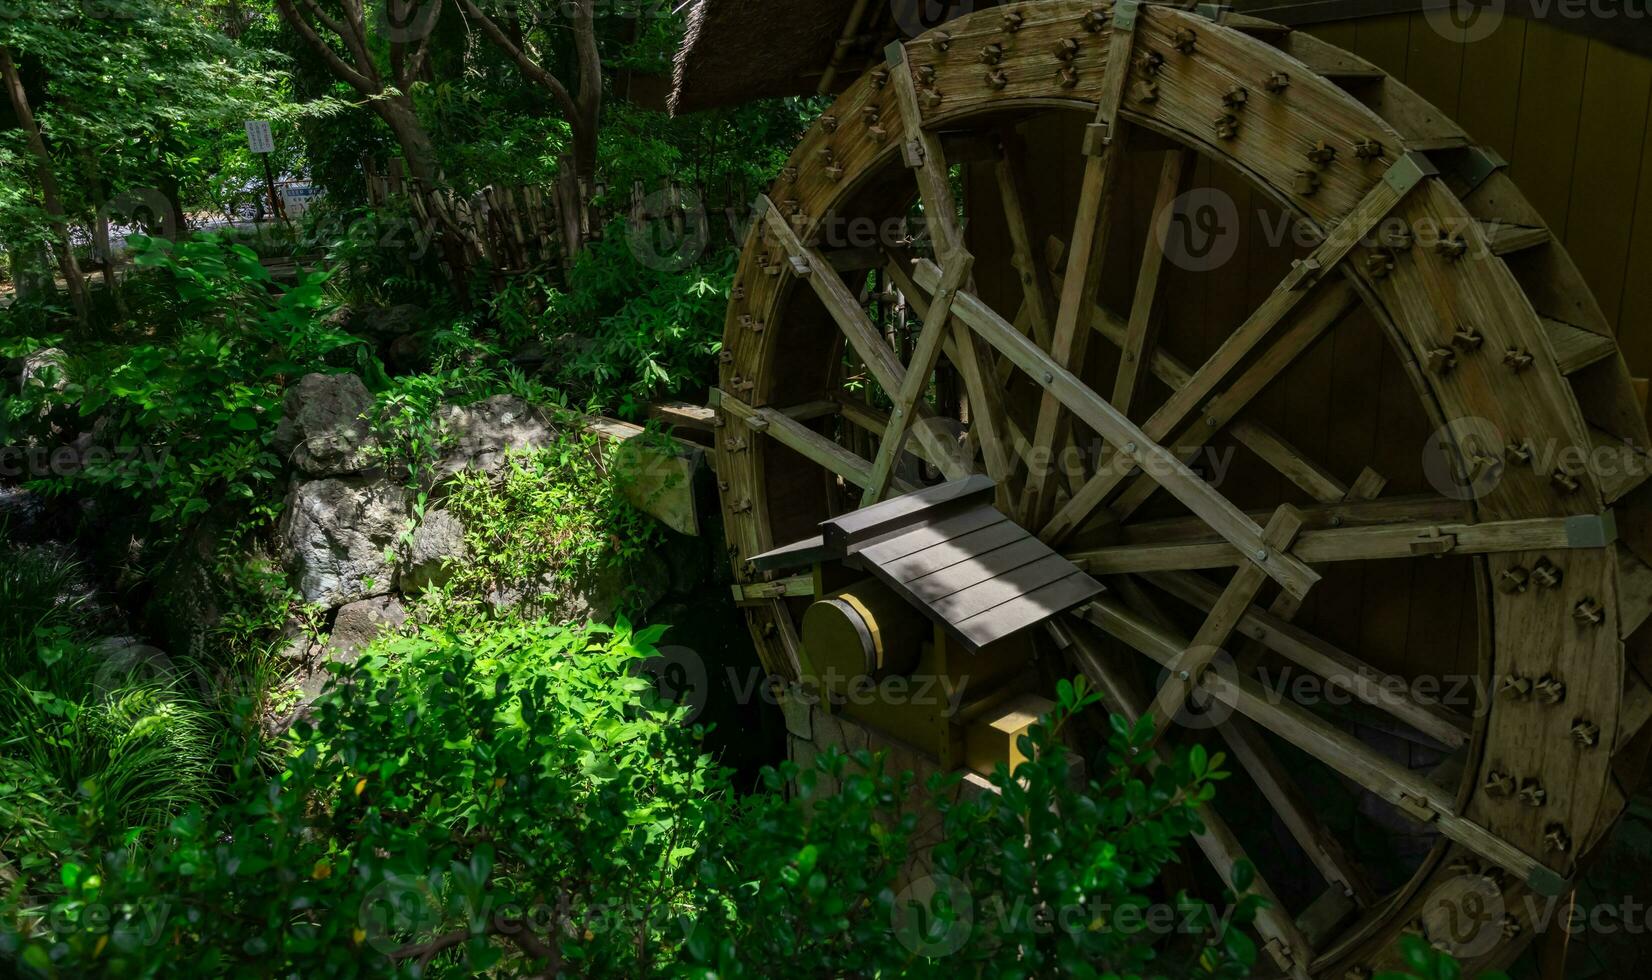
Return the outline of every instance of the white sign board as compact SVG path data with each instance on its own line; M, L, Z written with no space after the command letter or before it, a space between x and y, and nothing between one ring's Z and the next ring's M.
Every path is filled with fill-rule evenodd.
M307 184L289 182L278 186L284 210L289 217L296 217L307 211L312 204L324 196L323 189Z
M269 120L246 120L245 125L250 151L255 154L262 154L273 153L275 146Z

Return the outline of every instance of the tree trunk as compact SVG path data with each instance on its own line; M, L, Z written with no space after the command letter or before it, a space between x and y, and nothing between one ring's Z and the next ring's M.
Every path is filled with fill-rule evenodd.
M52 218L59 236L58 259L77 316L83 324L89 321L90 303L86 282L74 254L66 215L60 199L50 156L28 101L27 95L9 48L0 46L0 71L15 113L34 157L41 186L43 208Z

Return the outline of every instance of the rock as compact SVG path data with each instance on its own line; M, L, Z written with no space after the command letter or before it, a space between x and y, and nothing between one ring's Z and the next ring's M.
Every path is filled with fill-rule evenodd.
M326 661L349 664L354 662L365 648L382 632L401 628L408 620L407 612L400 600L393 596L380 596L347 605L339 610L335 619L332 632L324 650Z
M396 583L396 562L412 501L408 489L385 479L350 477L322 479L298 484L289 492L278 532L282 556L294 586L305 601L333 608L392 591Z
M18 384L22 390L32 386L58 392L65 390L70 382L67 374L68 356L62 349L51 347L38 350L24 356L19 362Z
M532 406L514 396L499 395L484 401L464 406L445 406L437 412L446 440L444 454L435 467L435 480L441 482L466 469L495 473L501 469L509 452L540 449L552 444L556 434Z
M544 367L550 358L548 348L542 341L533 340L525 343L512 354L510 359L512 364L528 375L536 374L540 369Z
M416 332L424 327L428 318L425 309L413 304L400 304L395 306L374 308L354 313L350 322L352 331L382 341L387 341Z
M451 577L454 563L461 561L468 555L464 525L456 516L445 510L427 512L422 523L414 533L400 577L400 587L404 593L413 593L443 586Z
M359 377L349 374L308 374L290 387L284 397L282 418L275 431L272 448L307 474L314 476L336 476L364 471L378 464L377 441L364 415L372 409L374 400Z
M387 344L384 353L387 368L397 375L413 373L423 368L428 362L428 344L425 337L418 335L407 335L393 339Z

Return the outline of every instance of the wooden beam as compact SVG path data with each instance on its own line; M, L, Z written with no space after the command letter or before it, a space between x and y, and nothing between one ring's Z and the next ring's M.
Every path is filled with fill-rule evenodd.
M950 326L952 300L971 274L975 259L960 247L953 252L943 279L927 312L900 390L894 394L890 423L883 436L862 501L863 507L877 503L885 495L893 468L905 443L909 428L942 352L942 343Z
M1307 258L1299 261L1265 300L1224 342L1205 364L1165 402L1143 428L1154 441L1162 441L1185 424L1213 394L1215 390L1311 294L1320 277L1337 266L1380 223L1421 180L1438 173L1423 155L1411 152L1392 166L1388 173L1344 219L1330 228L1320 246ZM1056 544L1071 535L1123 479L1117 469L1103 464L1087 486L1044 528L1042 537Z
M1350 500L1334 504L1306 504L1298 506L1308 530L1336 529L1411 524L1426 525L1462 523L1470 510L1465 502L1432 495L1412 495L1379 500L1354 497L1350 490ZM1126 544L1192 543L1210 539L1210 529L1195 517L1179 517L1153 521L1127 524L1120 527L1121 541ZM1269 518L1271 510L1254 510L1248 512L1252 519L1261 522Z
M1248 563L1239 568L1221 594L1208 608L1207 617L1192 640L1169 667L1169 677L1156 696L1153 707L1156 717L1163 720L1159 733L1166 731L1199 679L1225 647L1232 634L1267 580L1267 573L1258 564ZM1302 516L1287 504L1277 510L1262 534L1263 546L1277 552L1286 552L1302 528Z
M1359 304L1358 295L1347 282L1338 282L1326 288L1294 318L1294 322L1272 346L1258 357L1222 394L1211 400L1191 423L1175 419L1165 419L1163 424L1172 432L1180 431L1174 438L1175 448L1188 458L1230 423L1292 364ZM1122 521L1136 512L1158 489L1147 477L1138 477L1112 507L1115 516ZM1202 368L1177 394L1199 385L1206 369ZM1151 418L1145 428L1151 435L1157 431ZM1246 437L1259 434L1259 429L1245 429Z
M1156 333L1161 311L1156 306L1165 259L1163 244L1169 225L1174 219L1173 209L1185 177L1196 159L1194 150L1178 149L1166 153L1137 281L1111 402L1125 415L1130 415L1156 343Z
M717 392L719 407L744 422L752 429L775 440L855 485L864 488L870 485L872 477L872 463L813 430L782 412L771 408L755 408L724 392ZM908 482L897 480L896 484L904 493L917 489Z
M805 574L788 577L767 582L737 583L731 587L736 605L754 604L777 598L813 596L814 592L814 578L812 574Z
M1274 700L1252 679L1223 677L1219 672L1207 672L1200 681L1213 696L1413 817L1438 827L1441 834L1495 865L1510 870L1542 895L1563 894L1568 886L1564 879L1529 854L1482 826L1456 813L1452 792L1433 783L1426 776L1397 765L1362 742L1292 703ZM1178 646L1117 602L1104 597L1076 610L1076 614L1163 665L1171 665L1179 654Z
M1308 564L1417 557L1423 555L1472 555L1535 550L1564 550L1595 545L1574 543L1580 522L1599 522L1598 518L1544 518L1470 524L1417 522L1360 527L1333 528L1303 532L1292 551L1296 558ZM1069 553L1069 557L1095 574L1108 575L1217 568L1242 564L1252 552L1233 542L1208 537L1202 540L1122 545Z
M1351 898L1360 907L1371 907L1377 898L1364 874L1318 817L1317 810L1303 795L1296 782L1257 728L1244 717L1235 716L1218 726L1234 757L1252 777L1289 832L1327 882Z
M1455 749L1467 744L1472 732L1471 720L1463 714L1412 692L1412 685L1400 677L1376 670L1366 663L1290 622L1287 617L1253 607L1244 610L1235 629L1300 667L1322 677L1329 685L1394 717L1447 748ZM1223 594L1216 585L1192 573L1164 573L1146 576L1157 587L1200 610L1212 610Z
M899 392L905 377L905 369L853 296L842 278L816 250L806 246L774 203L764 196L759 203L769 229L790 257L804 260L803 274L885 392ZM967 476L967 469L949 453L940 435L926 425L918 424L915 429L916 438L928 449L932 460L950 480ZM920 421L934 416L925 408L920 410Z
M896 99L900 106L908 157L913 160L927 224L936 247L936 256L949 265L964 246L964 236L952 187L950 169L940 136L924 128L916 83L904 43L897 41L886 50ZM1000 502L1008 502L1014 467L1001 429L1005 414L1000 387L995 384L994 366L984 350L978 349L973 336L961 322L950 323L957 355L954 360L969 397L972 436L980 445L988 474L1001 485Z
M1046 391L1051 392L1090 427L1117 446L1139 465L1147 461L1168 490L1226 540L1260 565L1288 591L1302 596L1320 576L1296 558L1269 548L1262 542L1262 529L1176 457L1154 443L1133 422L1123 416L1072 373L1063 368L977 297L961 293L955 304L955 314L1024 371L1043 382ZM931 262L919 261L914 278L921 287L933 290L941 279L940 269Z
M1255 923L1258 932L1265 940L1278 944L1273 951L1276 957L1296 966L1287 968L1293 977L1307 978L1305 967L1314 957L1314 952L1294 923L1260 869L1248 857L1241 843L1226 822L1210 804L1203 804L1195 809L1206 830L1194 837L1195 842L1225 884L1231 884L1236 866L1243 861L1255 868L1252 890L1267 899L1267 907L1258 911ZM1112 667L1095 642L1079 624L1051 623L1058 645L1068 649L1082 672L1102 694L1110 709L1134 724L1145 714L1146 699L1130 681ZM1155 750L1161 762L1168 759L1168 748L1159 744Z
M1098 289L1112 225L1110 213L1130 131L1121 126L1118 115L1135 41L1137 7L1131 4L1122 18L1116 8L1110 31L1105 82L1094 120L1085 133L1085 150L1089 155L1081 181L1066 272L1048 354L1051 361L1063 371L1081 371L1089 334L1086 324ZM1064 403L1045 384L1034 429L1031 465L1022 500L1021 523L1032 528L1042 525L1053 506L1056 481L1050 479L1054 461L1061 448Z
M1012 128L1004 134L1004 156L997 169L997 181L1010 240L1012 260L1022 286L1023 306L1034 340L1044 349L1051 349L1056 301L1045 264L1038 259L1032 236L1026 203L1029 199L1025 142Z

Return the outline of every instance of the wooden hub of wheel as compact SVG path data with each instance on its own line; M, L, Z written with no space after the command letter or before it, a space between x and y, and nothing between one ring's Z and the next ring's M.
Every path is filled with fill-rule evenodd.
M752 632L772 672L796 679L809 586L754 569L751 558L819 533L819 523L916 489L984 472L996 485L995 507L1107 589L1029 635L1043 679L1084 672L1120 714L1178 715L1166 740L1208 740L1236 762L1197 844L1217 870L1249 857L1274 904L1256 926L1278 972L1299 977L1356 977L1394 965L1398 936L1415 930L1479 970L1507 964L1531 938L1549 894L1564 894L1635 788L1652 694L1645 682L1652 576L1644 412L1601 311L1569 258L1491 154L1417 95L1351 53L1260 20L1147 5L1046 0L973 13L903 45L841 96L805 137L762 204L739 265L723 343L717 457L729 546ZM1179 715L1190 692L1215 696L1217 707L1189 719Z

